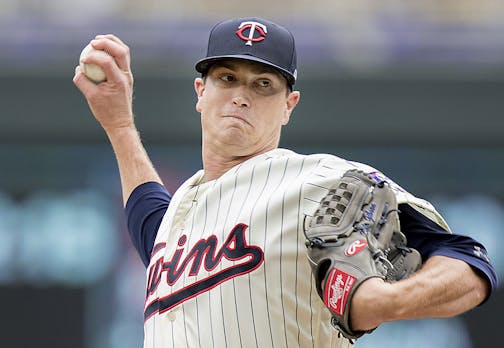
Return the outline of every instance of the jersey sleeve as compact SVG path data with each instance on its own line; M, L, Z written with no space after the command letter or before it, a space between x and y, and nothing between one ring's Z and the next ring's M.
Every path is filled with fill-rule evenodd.
M142 184L135 188L129 197L126 204L125 209L128 231L132 242L140 257L146 268L150 261L150 257L158 229L165 213L171 200L171 196L164 186L155 182L148 182Z
M489 259L485 247L480 243L470 237L448 232L407 204L399 204L399 212L401 231L406 235L408 242L408 246L417 249L420 253L424 261L430 257L437 255L449 257L461 260L465 262L477 270L488 279L492 293L496 289L498 284L496 272Z

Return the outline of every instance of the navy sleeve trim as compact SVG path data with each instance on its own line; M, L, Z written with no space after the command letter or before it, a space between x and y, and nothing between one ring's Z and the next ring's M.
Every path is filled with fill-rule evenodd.
M141 259L145 266L148 266L155 239L161 222L171 200L171 196L167 190L162 184L155 182L148 182L140 185L134 189L127 201L125 209L128 230L131 240Z
M492 292L498 287L498 280L496 272L489 259L485 247L480 243L470 237L453 233L450 233L423 215L407 204L399 204L399 214L401 227L401 231L406 235L408 242L408 246L417 249L421 254L424 261L430 257L437 255L440 256L445 256L461 260L465 262L481 272L488 280Z

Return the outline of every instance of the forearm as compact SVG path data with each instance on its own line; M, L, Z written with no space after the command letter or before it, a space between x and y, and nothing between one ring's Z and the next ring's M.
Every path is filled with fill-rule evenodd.
M423 265L422 269L406 279L392 284L386 283L378 279L373 279L362 284L354 298L352 312L352 324L355 329L370 329L384 322L411 319L451 317L462 313L480 304L486 297L489 291L487 282L478 275L469 265L462 261L442 256L434 256Z
M107 135L111 143L117 160L121 181L123 201L125 204L132 191L138 186L143 183L151 181L163 183L156 171L149 158L136 128L132 125L129 127L123 127L111 130L106 130Z
M397 297L398 302L397 311L389 320L424 318L429 317L451 317L462 313L480 304L488 294L488 285L468 264L459 260L441 256L434 256L426 262L422 269L411 277L395 284L397 292L402 295Z
M86 98L93 114L105 131L111 143L116 156L120 174L124 205L132 191L140 184L150 181L162 183L146 152L134 123L132 110L133 88L134 79L130 67L129 47L114 35L98 35L91 42L93 48L110 53L103 55L88 55L82 63L96 64L102 68L107 76L107 80L97 85L89 80L84 74L80 67L76 67L73 81Z

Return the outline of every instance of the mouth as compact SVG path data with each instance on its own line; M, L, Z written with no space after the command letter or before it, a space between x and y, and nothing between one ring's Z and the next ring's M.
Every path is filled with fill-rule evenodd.
M224 115L223 117L225 118L238 120L245 123L249 125L251 125L243 116L237 115Z

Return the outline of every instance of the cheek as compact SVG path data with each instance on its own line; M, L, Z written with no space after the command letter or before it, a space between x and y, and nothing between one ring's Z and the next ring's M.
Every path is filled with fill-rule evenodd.
M223 96L220 94L214 92L216 91L206 89L203 94L199 96L196 104L196 108L198 112L203 113L211 113L216 111L223 102Z
M273 127L280 126L286 124L288 120L287 111L285 107L285 103L277 102L265 106L260 114L269 115L263 119L262 122L267 127Z

